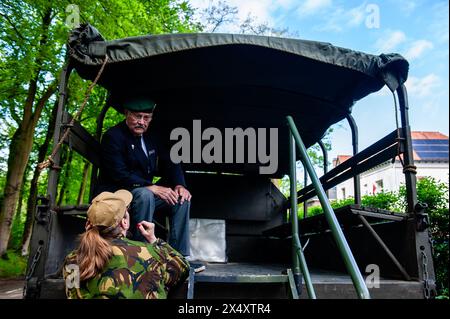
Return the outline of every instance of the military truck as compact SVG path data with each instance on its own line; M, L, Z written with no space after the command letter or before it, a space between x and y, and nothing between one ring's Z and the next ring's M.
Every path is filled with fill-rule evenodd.
M432 298L436 292L426 206L417 202L415 170L408 114L408 99L405 84L408 74L408 62L398 54L373 55L335 46L328 43L255 35L202 33L150 35L108 41L91 25L83 24L71 32L67 45L67 62L60 77L58 110L54 138L55 148L60 140L93 164L91 179L91 196L101 164L99 143L105 128L103 122L112 108L118 109L120 97L142 93L158 103L150 129L170 146L170 133L176 128L184 128L193 135L193 122L200 120L203 128L213 127L222 133L231 128L264 130L276 129L277 134L261 138L261 142L276 143L276 168L263 174L260 170L264 163L250 154L257 149L249 135L243 135L244 160L222 161L187 161L182 163L189 189L193 195L190 218L222 220L225 226L226 262L208 263L206 270L197 274L191 273L187 281L171 294L171 298L404 298ZM55 202L61 150L57 150L52 158L46 196L41 197L35 215L25 289L25 298L64 298L64 283L59 271L65 255L75 247L77 235L83 232L88 205L57 206ZM402 214L361 205L360 174L388 161L401 159L407 193L407 210ZM351 113L359 100L381 90L385 85L393 92L401 120L392 132L363 150L358 150L358 127ZM108 90L109 97L98 113L96 134L90 134L66 109L68 79L74 72L87 81L92 81ZM353 157L328 171L328 156L322 140L329 127L341 121L350 125L352 135ZM328 190L348 179L354 179L354 204L332 210L327 194ZM297 219L297 206L317 196L325 213ZM322 147L325 173L318 177L306 150L317 143ZM312 183L297 190L297 162L302 164ZM286 197L272 181L289 175L290 195ZM163 220L159 220L159 234L163 237L168 232Z

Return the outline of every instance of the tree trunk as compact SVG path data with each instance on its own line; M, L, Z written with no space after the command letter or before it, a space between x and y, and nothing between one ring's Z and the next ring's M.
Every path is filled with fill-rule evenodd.
M7 246L10 235L14 216L24 173L32 146L34 127L31 123L26 123L22 122L22 125L18 128L14 134L10 145L8 161L8 168L4 192L4 199L0 208L0 256L6 253Z
M34 170L33 177L30 184L30 191L27 203L27 212L26 219L23 232L22 241L22 248L21 252L22 256L28 255L29 245L31 237L31 233L33 222L34 214L36 210L38 191L38 182L40 175L40 171L37 164L38 164L44 161L52 138L54 132L58 105L58 100L55 101L52 112L49 122L48 128L44 142L40 146L38 150L38 157L36 165Z
M86 159L84 162L83 173L83 177L81 183L77 200L77 205L81 205L83 202L83 200L87 184L89 169L91 165L90 164Z
M30 168L29 163L30 162L28 162L24 173L19 193L19 196L17 208L15 214L15 218L14 216L12 224L12 228L13 230L15 224L19 223L19 225L21 224L22 212L23 203L24 195L24 186L26 182L28 173ZM13 249L12 245L13 243L12 238L10 238L8 244L8 249Z
M51 8L49 8L42 17L42 32L37 55L35 61L36 68L30 71L35 75L30 81L24 106L23 118L18 124L18 128L14 134L9 148L8 163L8 168L6 178L3 201L0 207L0 256L5 255L11 231L12 223L16 209L18 199L24 173L32 147L35 127L45 104L56 89L56 81L51 84L42 94L39 100L36 103L36 98L39 85L38 83L45 54L45 49L48 39L48 29L51 22Z
M19 192L19 196L17 208L15 215L16 216L15 219L19 218L20 220L22 213L23 203L24 197L25 187L24 187L27 181L27 177L30 169L29 161L28 161L24 172L20 190Z

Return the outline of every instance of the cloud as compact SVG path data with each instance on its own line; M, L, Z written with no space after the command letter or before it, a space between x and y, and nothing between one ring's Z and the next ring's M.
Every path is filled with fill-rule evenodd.
M431 96L436 93L435 89L440 86L441 82L441 78L433 73L421 78L415 77L410 76L405 84L410 95L414 95L421 98Z
M408 16L416 9L418 5L417 1L405 0L395 0L396 4L400 7L401 11L403 12Z
M248 0L244 1L236 0L224 0L221 1L232 7L236 7L238 11L237 17L239 21L234 23L225 25L220 28L220 32L239 33L239 25L250 15L255 18L255 23L257 24L268 23L270 26L275 24L274 18L272 14L278 9L282 9L286 10L294 5L294 0L284 0L280 1L272 0ZM189 3L195 8L200 9L198 12L213 5L217 6L219 4L219 0L189 0Z
M449 40L449 14L448 16L449 8L449 3L446 1L438 3L433 6L433 13L432 22L429 27L430 30L434 36L437 42L445 44L448 44Z
M280 0L276 1L280 6L281 7L284 9L289 9L295 4L295 0Z
M376 41L375 46L380 52L386 53L396 48L397 46L406 41L406 37L405 33L399 30L393 31L392 32L391 30L386 32L384 36Z
M411 60L415 59L421 56L425 51L433 48L433 43L427 40L419 40L414 42L413 42L408 50L406 51L405 56L406 59Z
M348 28L352 28L360 26L365 20L366 16L366 6L367 6L364 2L362 5L347 10L342 7L335 7L333 11L327 15L326 23L322 25L314 28L319 31L324 31L341 32Z
M392 96L392 93L389 88L385 85L382 89L374 93L375 96L380 96L384 97L385 96Z
M332 6L332 0L306 0L297 8L297 12L301 18L302 17L303 17L315 14L316 13Z
M347 17L348 15L349 19L347 23L350 26L358 26L365 20L366 16L366 5L364 4L363 5L350 9L347 13Z

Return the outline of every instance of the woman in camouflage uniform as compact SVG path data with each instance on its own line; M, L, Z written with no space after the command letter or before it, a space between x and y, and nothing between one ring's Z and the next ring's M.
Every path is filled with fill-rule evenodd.
M63 273L66 283L66 294L68 298L75 299L102 298L118 298L151 299L166 298L169 289L178 283L185 280L189 272L189 264L183 256L162 240L155 237L154 232L154 224L145 221L138 225L138 229L146 239L148 243L129 240L125 237L130 223L127 208L132 199L131 193L125 190L119 190L114 193L104 192L94 198L88 210L88 220L86 224L86 230L80 237L80 243L77 249L72 252L66 257L63 268Z

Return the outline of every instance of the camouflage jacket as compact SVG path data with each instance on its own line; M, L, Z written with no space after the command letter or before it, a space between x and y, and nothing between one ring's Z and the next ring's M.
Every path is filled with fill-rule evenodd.
M70 299L113 298L148 299L154 299L167 298L168 290L179 282L187 278L189 271L189 265L182 255L161 239L152 244L135 241L124 238L112 239L113 255L101 273L87 281L77 282L72 270L76 266L76 251L71 252L65 259L63 267L63 274L66 284L66 295Z

